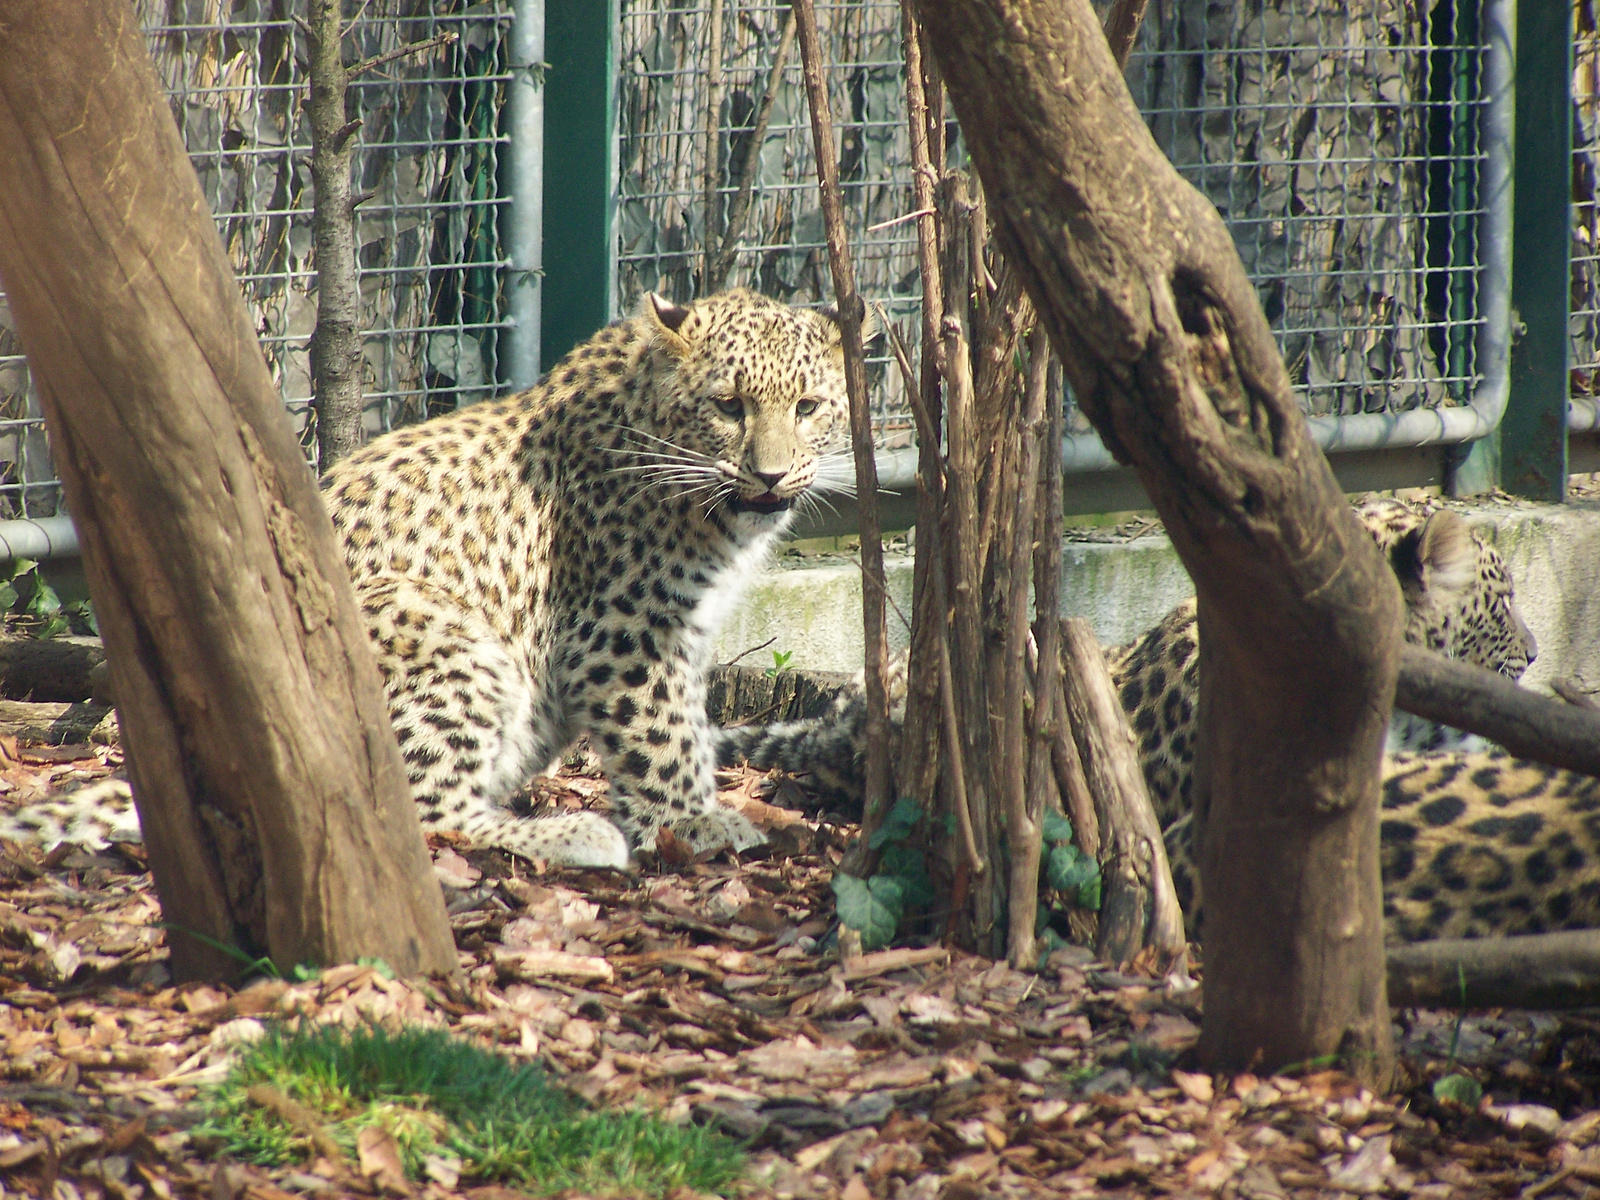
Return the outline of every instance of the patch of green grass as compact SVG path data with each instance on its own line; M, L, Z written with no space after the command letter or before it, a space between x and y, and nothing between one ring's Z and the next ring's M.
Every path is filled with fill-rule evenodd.
M438 1029L316 1026L303 1022L296 1028L275 1026L245 1050L226 1081L207 1098L208 1116L195 1132L219 1139L228 1154L270 1166L312 1158L309 1137L247 1099L248 1088L266 1083L313 1111L354 1163L360 1131L378 1125L395 1137L408 1175L420 1177L424 1158L438 1154L460 1158L463 1177L511 1182L541 1193L571 1188L600 1193L626 1191L660 1196L682 1185L701 1191L724 1191L743 1174L743 1154L728 1138L699 1128L674 1126L636 1110L594 1110L555 1086L535 1067L521 1065Z

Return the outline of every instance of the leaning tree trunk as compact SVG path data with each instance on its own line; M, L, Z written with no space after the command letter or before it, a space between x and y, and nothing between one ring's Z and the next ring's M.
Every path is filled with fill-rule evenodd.
M1398 589L1309 435L1256 296L1216 210L1167 163L1135 108L1087 0L977 0L959 5L917 0L1010 261L1021 272L1085 411L1117 458L1135 465L1197 587L1203 650L1195 797L1202 828L1200 866L1207 899L1206 998L1201 1055L1216 1068L1275 1067L1338 1053L1364 1080L1387 1081L1392 1063L1383 956L1377 847L1378 771L1396 677L1401 611Z
M240 965L224 948L269 954L280 969L377 955L402 972L455 970L454 948L353 594L331 527L268 371L131 8L124 0L0 0L0 159L11 165L0 199L0 272L35 377L108 653L131 773L177 976L227 975Z

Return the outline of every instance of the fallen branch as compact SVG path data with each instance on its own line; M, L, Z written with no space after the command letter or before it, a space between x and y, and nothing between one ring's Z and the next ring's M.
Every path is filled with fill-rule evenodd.
M1387 952L1388 995L1391 1005L1444 1008L1488 1008L1492 1007L1566 1009L1600 1004L1600 931L1581 930L1511 937L1475 939L1442 939L1389 948Z
M1541 695L1485 669L1444 658L1408 643L1402 648L1394 708L1491 739L1515 755L1600 778L1600 713Z
M247 1089L246 1096L253 1104L270 1111L291 1128L309 1139L317 1153L342 1174L348 1173L349 1164L343 1149L329 1132L314 1110L294 1100L278 1088L265 1084L256 1084Z
M854 982L914 966L947 962L951 954L947 948L936 946L917 949L893 949L876 952L842 960L842 977L845 982Z

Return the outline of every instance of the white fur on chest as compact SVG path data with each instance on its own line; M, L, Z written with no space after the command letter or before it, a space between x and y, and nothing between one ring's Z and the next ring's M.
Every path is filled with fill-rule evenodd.
M787 521L758 535L739 549L728 563L715 573L699 598L690 620L690 653L693 661L703 661L716 635L731 612L743 598L749 586L765 567Z

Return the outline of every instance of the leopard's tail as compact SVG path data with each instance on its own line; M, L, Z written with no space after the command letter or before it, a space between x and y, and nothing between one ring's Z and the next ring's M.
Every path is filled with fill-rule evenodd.
M865 701L858 693L826 716L766 725L751 725L719 730L716 745L718 766L732 766L744 761L758 769L780 769L807 777L820 788L859 806L864 789L864 745Z
M139 843L143 840L129 782L118 777L92 782L72 792L55 794L21 808L0 815L0 838L39 844L47 849L64 842L97 850L115 842Z

